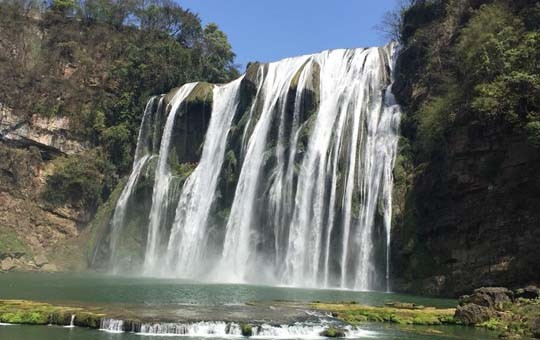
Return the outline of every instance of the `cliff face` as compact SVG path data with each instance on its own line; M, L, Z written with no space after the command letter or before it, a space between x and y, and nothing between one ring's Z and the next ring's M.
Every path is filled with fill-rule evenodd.
M506 119L507 111L487 118L463 102L475 100L466 95L439 111L444 118L429 127L429 134L441 127L442 133L426 153L426 118L437 99L452 91L439 86L446 79L455 76L467 92L467 76L456 71L462 65L456 47L471 34L479 35L464 27L472 27L476 19L491 9L480 5L485 2L450 1L432 5L422 2L405 13L403 50L398 62L396 92L404 111L403 136L400 149L401 155L396 168L395 216L392 245L393 290L435 295L456 296L482 286L502 286L517 287L540 282L540 254L537 249L540 242L540 151L524 128L525 121ZM437 44L425 45L427 29ZM477 95L478 87L477 82L471 91L471 96ZM489 6L505 6L505 1L500 1ZM531 56L530 64L538 63L537 56ZM516 10L519 19L519 11L511 6L508 11ZM483 47L480 43L476 48L482 52Z
M52 263L54 255L49 256L48 252L55 248L61 252L61 244L68 240L72 240L79 236L82 226L87 223L90 217L84 209L78 209L72 206L50 207L41 197L47 175L54 171L55 165L54 159L62 155L80 153L87 150L87 142L72 135L66 125L70 123L67 119L51 120L37 118L29 120L20 119L4 106L0 114L0 266L0 270L56 270L57 266Z
M394 289L427 294L452 296L459 295L481 286L506 286L515 287L539 281L540 254L537 250L540 239L540 180L540 160L538 151L528 145L526 137L507 128L496 126L484 126L471 122L466 126L454 126L448 140L446 159L442 165L418 165L405 207L406 212L412 220L394 226L393 241L393 257Z

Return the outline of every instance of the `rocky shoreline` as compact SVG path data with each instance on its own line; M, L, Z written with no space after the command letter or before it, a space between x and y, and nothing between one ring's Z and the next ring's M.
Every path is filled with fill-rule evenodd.
M507 338L518 338L521 336L527 337L540 338L540 289L534 286L529 286L524 288L513 291L502 287L486 287L477 289L470 295L466 295L461 297L455 314L455 318L464 325L483 327L500 332L500 337Z

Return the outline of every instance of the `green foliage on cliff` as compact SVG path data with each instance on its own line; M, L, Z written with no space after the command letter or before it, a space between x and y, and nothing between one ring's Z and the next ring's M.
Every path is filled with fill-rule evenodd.
M507 282L503 275L521 280L536 276L525 269L534 266L536 258L522 255L518 248L497 249L490 244L505 244L505 237L513 227L520 228L525 240L533 231L529 219L537 218L536 182L534 175L539 164L535 154L540 144L540 2L525 0L411 0L408 7L398 9L401 14L393 24L399 28L401 48L396 67L394 93L403 110L400 149L394 172L394 206L392 259L395 282L399 289L434 295L451 295L480 284L514 284L518 281ZM513 265L499 273L480 271L502 261L502 256L515 258ZM495 221L505 219L508 227L500 227ZM525 244L534 248L535 242L526 240ZM516 275L508 274L515 269Z
M540 113L540 5L536 2L499 0L493 1L452 0L448 1L416 1L404 12L401 35L404 51L416 59L412 64L417 63L419 79L408 80L415 83L408 94L410 101L402 104L415 114L407 117L405 132L413 139L421 159L428 160L444 146L448 130L456 119L460 121L501 122L522 130L530 136L531 143L538 144ZM402 70L408 67L402 64Z
M0 235L3 235L0 239L0 257L4 254L13 254L20 253L24 254L29 252L29 249L11 229L0 224Z
M93 212L104 199L106 199L114 188L112 181L114 168L109 162L100 155L95 153L91 153L86 155L65 157L55 160L55 166L54 173L48 176L43 196L48 203L54 206L61 206L67 204L77 207L83 208Z
M0 102L22 117L36 115L52 117L67 116L72 124L72 133L91 142L93 155L99 154L99 160L91 161L88 169L84 169L87 164L77 164L81 159L69 157L48 180L46 196L50 203L59 204L76 201L94 206L111 188L101 187L100 182L112 181L129 172L141 117L145 105L150 96L166 92L187 82L198 81L225 82L239 76L233 62L235 56L226 35L214 23L203 27L198 15L169 0L132 1L70 0L52 0L44 3L36 0L0 0L0 80ZM101 163L108 162L114 166L113 171L99 174ZM73 188L87 185L86 191L77 193Z

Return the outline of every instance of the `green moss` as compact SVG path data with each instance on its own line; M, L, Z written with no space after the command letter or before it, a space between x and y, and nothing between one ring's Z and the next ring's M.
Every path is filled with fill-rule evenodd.
M242 324L241 327L241 331L243 336L248 337L253 335L253 329L251 324Z
M0 235L3 235L0 238L0 254L29 254L29 249L21 239L17 235L14 231L7 227L0 225Z
M503 323L498 319L492 318L482 323L477 325L479 327L484 327L491 330L495 330L503 328Z
M20 324L43 325L49 324L68 325L71 319L71 315L76 315L77 324L84 327L99 328L101 318L105 315L98 313L89 311L85 311L77 307L72 307L56 306L44 303L22 300L0 300L0 322L15 324Z
M213 98L213 85L209 83L203 82L199 82L188 96L186 99L186 103L191 104L191 103L196 104L201 103L211 105Z
M342 329L331 326L319 334L321 335L321 336L333 338L338 337L345 337L346 335L345 331Z
M392 307L378 307L347 303L339 304L328 304L316 303L311 305L315 309L334 313L339 319L352 324L356 324L367 321L376 322L384 322L400 324L427 325L457 324L453 317L455 310L451 309L421 308L418 306L412 306L408 309L406 306Z
M175 169L175 173L179 178L182 182L186 180L196 168L198 164L194 163L179 163Z

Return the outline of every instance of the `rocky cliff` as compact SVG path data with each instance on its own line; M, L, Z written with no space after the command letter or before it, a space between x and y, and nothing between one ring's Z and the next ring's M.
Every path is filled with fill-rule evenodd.
M68 240L72 240L79 236L82 226L86 224L90 217L85 211L68 205L61 207L52 207L42 200L41 195L44 189L46 176L54 171L55 165L54 159L63 155L82 153L88 150L87 142L78 138L70 132L68 119L45 119L37 117L27 120L15 115L9 108L3 107L0 114L0 270L4 271L13 269L28 270L56 270L57 266L53 262L56 255L48 253L55 248L60 253L63 248L61 244Z
M402 33L403 47L398 63L395 90L404 112L400 153L396 168L396 212L392 241L393 290L435 295L455 296L482 286L501 286L516 287L540 282L540 253L538 249L540 242L540 151L525 126L535 120L536 104L523 100L520 105L527 107L528 114L511 116L514 109L509 106L499 112L494 107L486 114L476 102L491 100L489 94L481 91L484 84L500 84L518 71L517 65L509 72L490 77L486 62L475 66L487 68L474 79L472 73L464 73L469 63L464 50L468 39L475 39L474 51L494 59L500 56L482 44L489 39L497 39L502 47L505 43L500 32L488 24L499 21L506 15L513 15L514 23L522 20L521 33L537 30L539 26L526 24L539 5L524 2L450 1L419 2L405 13ZM524 97L539 90L537 84L511 95ZM502 107L513 91L511 86L501 85L508 95L496 100ZM520 53L520 47L513 44L505 50L501 58L507 58L506 53ZM538 55L528 53L528 65L538 65ZM511 30L514 24L505 24L501 29Z

